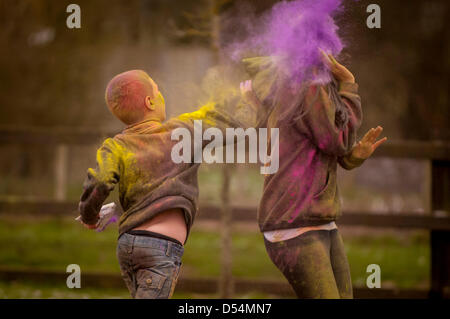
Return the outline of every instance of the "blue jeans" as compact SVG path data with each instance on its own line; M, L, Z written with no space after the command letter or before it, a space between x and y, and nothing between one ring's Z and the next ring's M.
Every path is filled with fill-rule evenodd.
M171 298L177 282L181 266L181 260L184 250L183 246L167 240L157 238L142 236L137 236L125 233L118 239L117 256L119 263L122 277L133 298L140 299L166 299Z

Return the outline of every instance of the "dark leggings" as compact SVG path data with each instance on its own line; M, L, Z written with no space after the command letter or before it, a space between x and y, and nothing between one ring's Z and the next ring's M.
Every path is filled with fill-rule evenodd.
M282 272L293 288L298 298L327 298L331 299L348 298L353 298L351 279L349 267L342 239L337 229L329 230L310 231L289 240L273 243L265 240L266 249L272 261Z

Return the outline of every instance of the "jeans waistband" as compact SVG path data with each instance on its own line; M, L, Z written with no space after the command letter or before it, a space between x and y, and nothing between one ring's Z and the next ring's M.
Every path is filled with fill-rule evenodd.
M118 240L118 244L125 245L132 247L150 248L157 249L165 252L168 256L172 255L177 256L181 258L184 251L184 247L174 242L167 240L154 237L143 236L133 235L125 233L120 236Z

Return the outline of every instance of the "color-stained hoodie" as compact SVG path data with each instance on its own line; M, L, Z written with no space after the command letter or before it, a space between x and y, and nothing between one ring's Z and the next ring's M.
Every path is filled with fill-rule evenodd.
M162 124L154 121L145 121L129 126L121 133L112 138L107 138L97 152L97 169L88 168L87 177L83 186L84 190L79 205L79 209L83 222L89 224L95 223L102 204L114 187L118 183L120 202L124 211L119 222L119 234L123 234L150 219L160 212L178 207L184 210L188 233L194 220L198 207L198 188L197 173L200 163L194 163L194 144L192 140L191 163L174 163L171 156L173 146L180 141L171 139L172 131L180 127L188 130L192 139L194 138L194 120L202 120L202 130L212 127L217 127L223 131L227 128L242 127L242 123L228 115L246 111L237 103L233 104L241 109L233 111L210 103L195 112L183 114ZM200 144L200 153L207 142ZM229 106L234 103L224 103Z
M362 161L349 156L356 139L356 134L362 120L361 102L358 93L358 85L353 83L331 83L327 85L310 85L306 91L302 105L307 109L301 110L300 103L291 103L295 98L290 89L281 87L276 88L277 74L269 57L246 59L247 68L253 79L254 89L260 100L266 103L275 90L278 97L275 102L271 101L284 112L293 115L287 123L278 121L272 126L279 128L279 170L274 174L265 176L263 192L258 211L259 228L262 232L283 229L324 224L336 220L340 215L340 202L336 178L338 163L347 170L361 165Z

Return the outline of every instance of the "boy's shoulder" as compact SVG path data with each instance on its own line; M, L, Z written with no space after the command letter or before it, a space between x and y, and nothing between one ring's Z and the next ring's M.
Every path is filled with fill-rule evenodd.
M162 129L170 132L176 129L181 128L191 128L193 125L191 119L186 115L190 113L185 113L174 117L173 117L164 122L163 125Z
M120 132L113 136L114 137L109 137L104 140L101 147L102 148L112 151L114 150L121 151L125 152L128 148L131 142L140 136L143 138L147 138L152 135L167 134L171 134L171 132L179 128L188 128L188 129L193 127L192 121L187 118L183 118L182 116L176 116L178 117L173 117L164 122L160 127L152 129L151 131L146 131L137 133L135 132L129 133L125 131Z
M126 150L126 144L123 140L123 135L124 134L120 133L112 137L109 137L104 140L100 148L101 149L114 153L118 153L122 152Z

